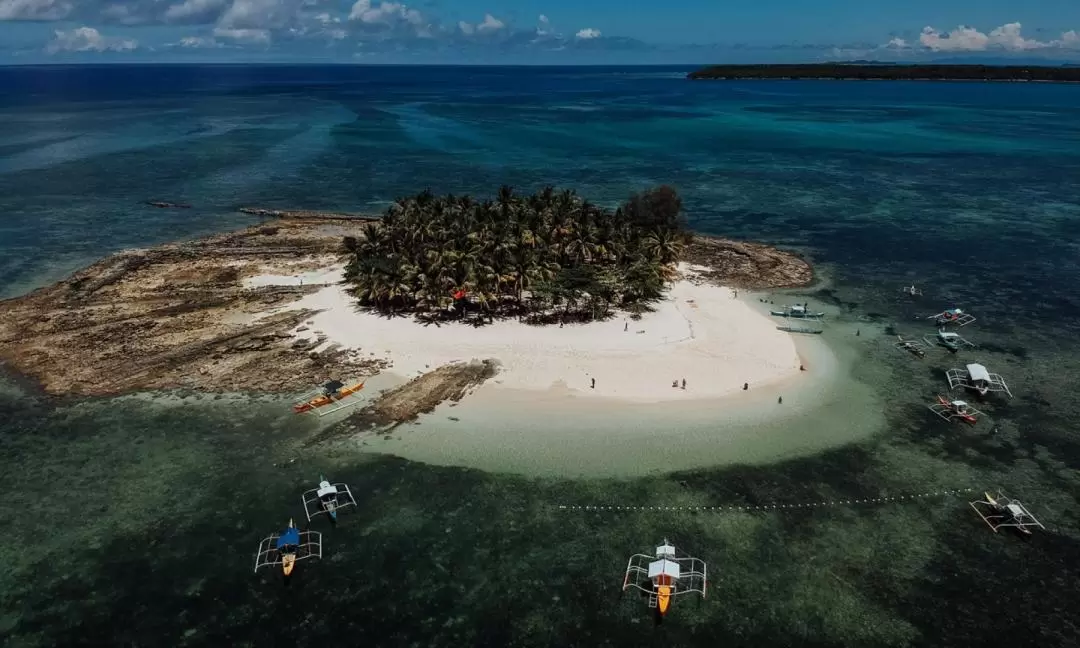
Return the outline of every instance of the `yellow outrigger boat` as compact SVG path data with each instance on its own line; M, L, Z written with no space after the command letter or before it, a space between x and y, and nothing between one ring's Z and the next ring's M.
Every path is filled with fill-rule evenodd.
M623 591L633 588L638 590L648 597L648 606L656 610L658 621L666 615L674 598L681 595L693 592L705 597L707 585L707 567L704 561L693 557L676 554L675 547L665 539L662 545L656 547L655 555L635 554L629 558L623 582Z
M322 388L305 394L302 399L293 406L294 413L303 413L315 411L321 415L347 407L355 403L351 402L341 403L348 398L356 394L364 388L365 383L363 381L347 387L342 381L334 380L325 384ZM325 410L319 409L338 402L339 406Z

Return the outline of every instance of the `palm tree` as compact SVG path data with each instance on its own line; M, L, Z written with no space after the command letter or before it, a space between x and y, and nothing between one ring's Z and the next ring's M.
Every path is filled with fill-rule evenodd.
M346 276L354 285L354 293L362 305L387 313L402 311L440 315L464 293L467 304L493 315L506 308L520 316L535 310L561 306L563 315L603 316L615 302L625 305L655 300L662 292L665 267L678 260L684 235L677 212L680 201L672 189L664 188L631 197L627 205L613 211L585 202L570 191L557 191L549 186L530 196L515 195L510 187L503 186L494 201L477 202L468 196L436 196L429 191L393 203L380 223L364 227L361 238L348 241Z

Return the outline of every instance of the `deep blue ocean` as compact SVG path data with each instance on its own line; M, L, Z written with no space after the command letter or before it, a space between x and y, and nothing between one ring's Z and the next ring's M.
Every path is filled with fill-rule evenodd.
M109 253L248 225L239 206L380 211L393 199L423 190L491 196L505 183L523 192L554 184L610 205L650 185L668 183L680 190L689 222L697 230L790 246L810 256L824 277L811 296L866 324L907 324L917 315L956 304L978 312L981 342L1017 391L994 436L955 431L926 416L921 393L940 382L940 366L913 365L885 340L864 336L865 366L888 374L889 433L872 441L777 465L704 471L624 482L539 480L373 458L304 456L289 466L264 440L302 437L287 417L216 403L162 409L142 401L117 408L112 400L52 403L13 383L0 394L0 523L12 533L0 553L10 569L0 578L0 633L14 645L196 645L581 646L666 645L739 646L1077 645L1080 622L1080 440L1077 436L1080 312L1080 85L811 81L688 82L685 68L58 66L0 68L0 297L12 297L55 280ZM656 501L666 496L717 502L802 501L954 487L1019 490L1051 523L1029 543L976 526L965 501L874 509L706 518L688 514L565 517L546 505L565 496ZM330 467L352 483L362 510L332 533L342 548L290 586L250 574L250 554L299 485ZM663 626L652 626L639 602L618 598L622 561L667 534L711 557L715 578L709 600L682 606ZM898 287L915 282L927 291L927 304L900 299ZM146 200L190 203L191 210L154 209Z

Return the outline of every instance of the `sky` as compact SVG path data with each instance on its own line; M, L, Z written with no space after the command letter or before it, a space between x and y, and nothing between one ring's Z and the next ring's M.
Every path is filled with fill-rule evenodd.
M511 3L475 0L0 0L0 64L164 62L303 62L453 64L674 64L837 61L863 59L900 62L966 58L1080 63L1080 0L755 0L667 0L659 3L618 0L522 0Z

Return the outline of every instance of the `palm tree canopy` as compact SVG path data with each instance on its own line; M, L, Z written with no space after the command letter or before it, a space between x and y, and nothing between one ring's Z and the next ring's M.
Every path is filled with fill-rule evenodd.
M432 317L460 317L471 307L493 317L558 312L560 320L575 311L591 318L609 314L611 306L639 307L661 297L670 265L678 261L688 235L681 213L681 200L674 189L665 185L633 196L619 208L611 211L584 200L572 191L547 188L526 197L504 185L493 201L477 201L468 196L436 196L429 191L395 201L378 224L365 227L362 238L344 242L350 258L345 272L361 305L386 313L411 313Z

